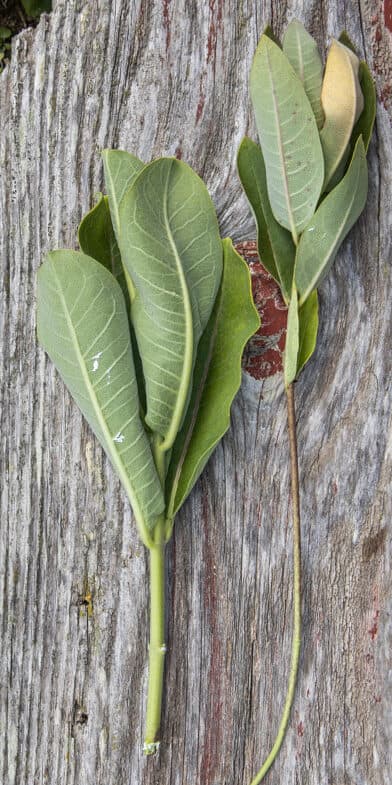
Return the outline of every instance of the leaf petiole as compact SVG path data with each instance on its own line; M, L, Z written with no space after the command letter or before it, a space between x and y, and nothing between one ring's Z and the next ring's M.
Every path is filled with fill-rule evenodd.
M149 666L145 736L143 750L146 755L154 754L159 751L160 742L159 738L161 719L164 667L166 649L165 636L165 546L167 539L166 535L167 521L163 514L158 520L152 535L152 543L149 547L150 555L150 630L149 653ZM162 448L162 438L156 433L152 445L152 450L159 479L163 489L165 484L166 466L166 457L165 452Z
M153 754L159 750L160 741L159 737L161 717L164 665L166 649L165 636L165 545L164 541L158 541L150 550L150 632L149 655L149 672L147 706L145 733L145 738L143 750L146 755ZM159 532L163 534L161 521L156 525Z

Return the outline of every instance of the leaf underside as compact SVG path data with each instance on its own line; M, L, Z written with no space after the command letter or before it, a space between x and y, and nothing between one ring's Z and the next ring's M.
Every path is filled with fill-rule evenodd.
M175 159L160 159L145 167L139 175L120 203L120 248L123 262L135 285L136 293L131 308L132 319L143 364L147 403L146 424L164 438L164 449L170 449L181 425L188 399L198 342L208 322L220 283L222 271L222 249L214 207L206 189L199 177L185 164Z
M144 167L145 165L139 158L125 151L108 149L102 151L102 157L104 168L104 174L114 232L119 243L119 206L124 196Z
M323 74L323 64L315 41L302 24L297 20L293 20L286 29L283 41L283 51L303 85L315 116L318 129L322 127L324 120L324 115L321 103L321 90Z
M134 363L137 380L141 413L145 414L146 408L145 386L142 365L134 331L130 316L130 296L123 265L112 223L108 197L101 195L97 204L84 216L79 227L78 236L80 247L85 254L95 259L105 266L114 276L118 282L124 295L128 317Z
M299 339L296 378L297 378L305 365L311 357L315 349L316 345L318 329L318 295L316 290L313 290L305 302L299 309Z
M37 324L39 341L50 357L103 447L119 476L130 500L143 537L146 528L153 529L158 515L164 510L164 499L148 440L139 416L139 401L131 348L128 321L124 298L119 285L109 271L102 264L80 252L68 251L56 251L48 255L38 273L38 297Z
M281 288L284 299L288 302L290 297L294 267L295 247L290 233L277 222L272 212L268 196L265 167L262 152L259 146L246 136L242 141L238 154L238 169L240 180L252 208L257 227L258 243L258 252L263 265L273 277Z
M298 293L295 285L293 282L292 293L289 306L287 324L286 339L284 355L284 380L286 389L296 379L298 364L299 338Z
M316 347L318 327L318 299L317 290L313 291L303 305L299 306L297 290L294 283L288 313L285 350L284 355L284 378L286 388L299 377L302 370L311 357Z
M302 235L297 249L295 271L295 280L300 296L300 304L305 301L313 289L317 288L320 282L330 269L339 247L364 208L366 200L368 179L366 155L361 136L357 142L351 162L347 172L343 179L328 195L321 204L317 211Z
M215 307L206 330L201 339L195 368L192 396L183 426L174 445L167 479L169 516L173 516L185 501L212 452L230 425L230 409L241 382L241 357L246 343L259 327L260 321L253 302L249 270L247 265L234 249L231 240L223 240L224 256L222 283Z
M324 177L324 160L317 126L313 111L300 80L280 48L264 35L261 39L253 61L250 79L250 91L267 174L268 193L272 211L277 221L291 232L295 243L313 214L320 195Z

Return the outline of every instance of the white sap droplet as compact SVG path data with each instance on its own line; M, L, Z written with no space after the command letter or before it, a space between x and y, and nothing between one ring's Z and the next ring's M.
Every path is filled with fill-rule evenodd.
M113 437L113 441L116 442L121 443L123 442L125 438L123 434L120 432L119 432Z
M99 367L99 359L101 356L103 352L101 351L92 357L93 362L93 366L92 371L93 372L97 371Z

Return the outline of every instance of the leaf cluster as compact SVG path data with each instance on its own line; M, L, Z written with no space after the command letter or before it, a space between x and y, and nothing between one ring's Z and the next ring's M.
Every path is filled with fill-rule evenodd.
M52 0L20 0L27 15L33 18L38 17L41 13L46 12L50 12L52 8Z
M329 270L342 242L364 208L367 194L367 171L366 154L372 133L376 107L375 88L367 65L356 58L353 45L345 33L332 44L323 77L323 67L316 43L300 22L295 20L287 27L281 48L268 27L261 39L254 57L250 78L250 88L260 145L247 138L242 141L238 155L239 176L253 211L257 227L259 253L264 265L279 285L284 299L289 308L284 371L286 388L295 380L315 349L318 326L318 303L317 288Z
M142 539L149 547L170 537L174 516L189 494L215 446L229 426L230 407L241 381L241 357L244 345L260 324L253 302L248 268L228 239L221 241L214 206L203 183L187 164L171 158L161 158L147 165L131 154L116 150L105 150L103 156L107 195L100 195L95 207L83 218L79 228L80 251L60 250L49 253L38 273L38 337L108 455L131 501Z

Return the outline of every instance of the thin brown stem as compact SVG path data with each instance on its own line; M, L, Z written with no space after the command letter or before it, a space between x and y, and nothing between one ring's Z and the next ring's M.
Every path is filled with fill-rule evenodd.
M294 385L290 384L286 390L287 400L288 427L290 450L291 488L293 525L293 546L294 568L294 597L299 598L297 613L297 623L301 625L301 528L300 503L298 456L296 423Z
M259 785L274 762L281 748L286 732L295 695L301 644L301 557L300 504L298 460L295 409L294 392L293 383L286 388L287 401L288 427L290 451L291 485L293 529L293 568L294 576L293 599L293 630L290 671L286 698L280 723L273 747L264 762L261 768L253 779L250 785Z

